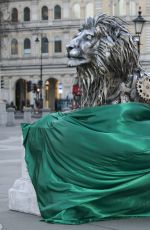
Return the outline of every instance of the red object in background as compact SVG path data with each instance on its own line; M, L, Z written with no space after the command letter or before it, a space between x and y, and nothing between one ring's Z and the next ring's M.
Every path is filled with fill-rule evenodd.
M72 90L72 94L75 95L80 96L81 95L81 91L78 84L74 84L76 85L73 85Z

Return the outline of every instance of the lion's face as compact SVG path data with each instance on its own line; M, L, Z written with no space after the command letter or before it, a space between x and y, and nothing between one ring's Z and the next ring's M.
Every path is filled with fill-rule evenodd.
M99 70L98 72L101 74L112 73L118 78L123 77L121 78L126 78L128 74L130 74L135 66L136 68L138 57L136 49L130 34L124 26L122 21L117 18L107 16L102 14L95 18L88 18L81 28L79 33L74 37L67 46L68 58L69 58L68 65L71 66L77 67L79 66L84 68L86 63L91 64L85 66L93 66L94 69L96 65Z
M70 41L71 42L67 45L68 59L69 57L68 65L71 66L78 66L83 64L88 63L92 61L93 49L95 45L97 42L97 36L95 36L95 32L94 29L85 29L81 31Z

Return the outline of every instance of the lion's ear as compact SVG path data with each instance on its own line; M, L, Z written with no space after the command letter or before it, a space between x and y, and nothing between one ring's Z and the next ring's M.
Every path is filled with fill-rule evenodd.
M94 28L95 24L95 19L91 17L87 17L89 18L86 18L86 20L84 24L82 25L82 29L89 29Z
M94 18L90 17L89 16L86 20L86 22L89 26L89 28L95 27L94 26L95 22Z
M117 38L120 37L120 29L118 27L115 31L115 35Z

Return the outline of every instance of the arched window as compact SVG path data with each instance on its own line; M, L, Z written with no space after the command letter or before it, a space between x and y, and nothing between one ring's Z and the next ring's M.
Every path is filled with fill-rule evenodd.
M12 22L18 22L18 11L15 7L14 9L13 7L11 17L12 18Z
M41 43L42 41L41 48L42 53L48 53L48 39L45 37L43 37Z
M58 5L56 5L54 9L54 19L61 19L61 7Z
M55 38L54 45L54 52L57 53L61 53L62 51L62 42L60 38Z
M129 4L130 8L130 16L135 16L136 14L136 4L135 0L132 0L129 2L130 6Z
M126 0L119 0L119 16L126 16Z
M42 20L48 20L48 7L47 6L43 6L42 9Z
M16 39L12 39L11 44L11 55L17 55L18 53L18 41Z
M31 52L31 43L30 39L26 38L24 41L24 54L30 54Z
M85 13L86 17L90 17L89 16L93 17L94 15L94 8L93 3L89 3L86 5L86 9Z
M24 21L30 21L30 8L26 7L25 9L24 7Z
M78 3L74 4L73 9L73 17L76 18L80 18L80 5L81 4Z

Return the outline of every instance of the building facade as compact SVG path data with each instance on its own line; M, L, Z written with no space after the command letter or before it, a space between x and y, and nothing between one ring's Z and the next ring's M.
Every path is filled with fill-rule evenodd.
M57 102L61 99L68 102L72 97L72 86L76 73L75 68L68 68L67 64L66 49L67 44L75 34L85 18L89 16L93 16L99 13L104 13L121 17L128 22L128 27L134 35L134 26L132 21L137 15L139 6L142 6L142 14L146 21L141 39L142 43L141 48L141 61L145 69L150 72L150 26L149 22L150 14L150 4L149 0L63 0L14 0L0 0L0 79L1 86L0 89L2 99L9 103L13 102L18 110L22 110L23 106L31 106L38 107L42 101L45 108L49 108L53 111L57 110L58 106Z

